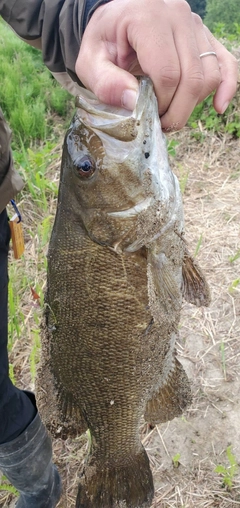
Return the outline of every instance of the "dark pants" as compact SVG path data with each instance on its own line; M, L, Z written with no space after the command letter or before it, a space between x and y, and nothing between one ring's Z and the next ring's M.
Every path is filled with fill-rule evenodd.
M26 393L14 386L9 378L8 371L8 354L7 349L8 327L8 253L10 237L10 231L6 211L4 210L0 215L0 444L5 443L14 439L21 434L33 419L36 413L36 410Z

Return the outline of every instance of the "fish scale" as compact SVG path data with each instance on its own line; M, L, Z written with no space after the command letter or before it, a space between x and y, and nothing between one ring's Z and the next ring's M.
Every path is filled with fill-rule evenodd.
M197 305L207 305L209 301L208 287L201 272L188 253L183 235L184 229L182 202L178 183L168 164L165 138L161 131L156 100L150 79L140 79L140 91L136 110L131 114L99 105L95 98L79 98L78 109L64 141L57 213L49 246L47 286L43 327L41 364L38 372L37 391L39 409L46 424L53 433L69 436L79 434L88 428L91 436L91 449L85 463L79 485L76 508L143 508L151 505L154 491L152 475L147 455L140 441L139 431L143 413L147 422L155 424L178 416L191 400L189 383L182 367L176 358L175 343L178 333L182 296Z

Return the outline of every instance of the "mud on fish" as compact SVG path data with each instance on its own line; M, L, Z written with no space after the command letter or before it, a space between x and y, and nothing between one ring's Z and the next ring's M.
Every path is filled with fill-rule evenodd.
M154 494L153 480L148 458L139 436L139 429L142 416L152 424L163 422L180 415L191 399L189 383L181 364L176 357L175 347L183 297L197 306L209 304L209 291L202 273L188 253L184 236L183 208L179 184L169 165L165 138L161 130L156 99L151 81L143 77L139 84L139 98L133 113L101 104L86 90L77 100L77 110L64 142L57 212L49 246L47 285L42 344L42 355L37 384L38 402L43 419L51 431L67 436L80 434L88 428L91 436L91 449L80 478L76 504L77 508L135 508L150 507Z

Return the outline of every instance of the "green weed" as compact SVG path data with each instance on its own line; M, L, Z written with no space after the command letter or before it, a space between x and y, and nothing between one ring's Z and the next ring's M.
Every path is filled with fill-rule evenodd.
M227 446L226 453L229 464L229 466L217 465L214 471L222 476L222 481L223 487L228 488L226 489L230 491L233 485L234 478L238 473L239 467L236 459L233 453L232 454L231 446Z
M40 248L42 251L42 248L46 246L49 240L52 228L54 217L53 215L48 215L50 216L45 217L42 221L38 226L37 229L37 233L40 240Z
M180 143L176 140L172 139L167 139L167 144L168 154L174 157L176 156L176 149L179 144Z
M240 282L240 278L238 278L234 280L231 284L228 289L229 291L229 293L234 293L235 289L239 286Z
M240 258L240 250L238 250L235 255L230 257L229 260L231 263L232 263L238 259Z
M17 496L19 495L18 491L11 485L7 483L4 483L8 480L7 479L3 474L0 480L0 491L6 491Z
M173 467L178 468L180 465L180 453L178 453L173 457L172 458Z
M232 24L230 33L229 31L228 31L225 23L223 22L215 22L213 26L214 35L219 39L223 39L234 42L235 41L240 38L240 24L235 22Z
M218 114L215 110L213 106L213 94L211 94L202 102L196 106L189 119L188 124L192 129L191 135L200 141L203 141L205 137L204 133L202 129L213 132L218 136L224 133L230 133L233 137L238 138L240 137L240 117L238 112L238 108L233 101L229 106L226 111L223 115ZM200 131L199 129L199 122L201 122L202 128Z

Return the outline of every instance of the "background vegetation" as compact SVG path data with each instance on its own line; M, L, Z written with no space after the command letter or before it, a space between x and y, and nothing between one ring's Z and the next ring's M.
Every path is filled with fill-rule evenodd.
M40 349L40 339L39 335L46 276L46 252L55 212L58 184L61 150L64 133L73 113L75 101L54 81L42 62L40 53L18 39L12 31L0 20L0 67L1 71L0 105L13 130L13 140L12 144L15 162L23 176L26 183L23 191L17 198L22 215L26 249L23 258L9 262L9 350L11 379L20 387L33 389ZM195 182L198 159L190 172L185 164L194 159L195 148L204 151L205 144L216 158L211 163L211 179L206 186L206 167L197 183L198 191L209 196L210 202L219 169L216 162L217 158L214 148L217 144L222 145L224 164L229 164L229 141L235 147L237 143L235 138L240 137L240 120L238 99L236 98L223 116L217 114L212 106L212 96L196 107L189 121L186 133L182 132L170 136L169 151L174 158L177 153L181 188L184 194L191 176ZM226 30L224 23L225 10L215 26L217 33L231 49L232 45L239 47L239 25L232 25L230 35ZM217 471L223 478L223 482L228 486L234 483L235 469L234 459L229 453L230 471L219 462ZM15 491L0 474L0 507L6 501L5 506L9 506L8 494ZM57 452L58 463L62 459L62 470L65 471L66 465L73 456L73 451L64 442L65 456L62 444ZM239 157L237 165L231 164L232 172L217 189L225 187L225 180L233 179L233 189L239 175ZM203 507L212 494L214 498L212 506L216 503L216 487L209 490L207 496L200 483L198 497L203 496ZM76 469L70 480L79 477L76 472L79 465L79 443L76 445ZM227 215L228 231L224 238L221 230L220 233L223 240L228 237L234 220ZM181 153L182 146L187 151L194 147L182 164ZM213 211L206 219L206 223L218 224ZM215 251L211 243L211 267L212 265L212 253L224 250L217 241ZM239 251L234 251L230 260L230 267L239 257ZM236 287L239 283L239 276L235 277L231 285L231 291L236 291ZM202 242L202 232L197 243L196 253ZM196 2L192 9L200 8L200 2ZM173 459L179 459L179 453L173 453ZM209 161L204 152L201 160ZM197 207L193 192L193 208ZM180 501L173 505L171 497L171 506L179 506ZM228 327L230 336L232 332L232 325ZM209 337L212 337L212 322ZM204 340L206 340L206 331L204 327ZM9 207L9 216L13 212ZM215 266L219 267L219 258ZM196 319L194 313L192 324ZM207 475L205 481L209 484ZM71 497L71 488L68 488Z
M238 35L238 38L240 38L240 29L239 31L240 23L240 5L239 0L207 0L206 12L206 16L204 18L204 22L212 32L215 30L217 24L220 23L224 24L226 33Z
M65 124L65 120L70 118L69 114L72 110L73 102L69 94L59 86L42 62L41 52L30 46L19 39L0 18L0 65L1 73L0 104L4 114L9 122L13 132L13 148L27 147L39 144L45 140L53 140L55 135L56 125L61 117L61 123Z

